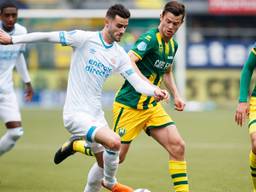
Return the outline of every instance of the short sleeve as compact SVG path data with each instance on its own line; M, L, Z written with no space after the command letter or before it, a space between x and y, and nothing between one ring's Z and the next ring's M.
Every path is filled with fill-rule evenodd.
M79 30L75 30L71 31L60 31L59 34L60 43L64 46L80 47L87 39L89 39L92 34L92 32L85 31Z
M145 33L147 34L142 34L139 38L135 43L132 49L131 48L131 52L132 52L140 59L142 59L147 53L149 51L153 48L154 44L154 40L153 39L152 34L151 34Z

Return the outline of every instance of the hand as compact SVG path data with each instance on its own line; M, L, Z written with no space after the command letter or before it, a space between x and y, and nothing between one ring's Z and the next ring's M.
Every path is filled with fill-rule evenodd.
M174 102L175 110L179 111L183 111L185 107L185 102L179 97L174 97Z
M240 126L242 126L244 123L249 114L249 104L246 102L242 102L238 104L235 115L235 122Z
M10 35L4 31L0 29L0 43L3 44L7 45L8 44L12 44L12 39Z
M29 82L25 84L25 100L27 101L31 101L32 100L33 92L34 94L32 86L30 82Z
M154 94L154 96L157 102L158 101L165 100L169 100L170 95L169 95L168 91L158 88L154 91L155 96Z

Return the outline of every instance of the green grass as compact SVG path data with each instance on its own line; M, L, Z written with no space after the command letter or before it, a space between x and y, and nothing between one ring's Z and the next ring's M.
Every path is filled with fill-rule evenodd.
M0 158L0 192L79 192L83 191L88 171L94 160L92 157L86 157L80 154L76 154L58 166L54 165L53 160L53 156L55 152L59 147L69 136L68 132L63 128L62 117L62 112L58 110L47 110L32 109L23 111L23 126L25 129L25 134L14 149ZM176 122L181 134L186 142L187 149L186 150L191 191L196 192L249 192L251 188L251 183L248 166L248 153L250 148L248 136L247 128L240 128L234 124L233 117L234 110L219 110L210 112L184 112L182 113L172 112L172 117ZM138 139L134 141L126 160L120 167L118 174L119 181L134 187L139 188L144 187L149 189L153 192L163 192L172 191L169 183L168 168L167 161L168 157L164 150L154 141L143 133ZM111 122L111 112L106 112L107 117ZM0 125L0 133L3 134L4 130L4 126Z

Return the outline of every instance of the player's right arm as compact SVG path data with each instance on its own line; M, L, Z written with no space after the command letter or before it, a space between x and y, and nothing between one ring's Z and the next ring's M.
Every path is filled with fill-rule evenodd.
M235 120L238 125L242 126L244 123L248 115L249 110L248 97L250 84L253 72L256 66L256 44L255 44L251 51L249 56L242 69L240 79L240 90L239 103L236 110L235 116Z
M24 35L11 36L2 30L0 30L0 40L1 44L12 44L25 43L42 42L49 41L47 42L60 43L59 32L39 32L23 34Z
M25 59L23 53L20 53L20 54L17 59L16 64L16 69L17 71L20 75L25 85L25 100L27 101L31 101L33 96L33 88L32 86L30 77L28 71Z
M26 43L43 42L60 43L65 46L68 45L75 47L77 47L81 45L88 37L87 32L77 30L68 32L64 31L43 32L36 32L24 34L23 35L11 36L2 30L0 30L0 43L3 44L13 44Z

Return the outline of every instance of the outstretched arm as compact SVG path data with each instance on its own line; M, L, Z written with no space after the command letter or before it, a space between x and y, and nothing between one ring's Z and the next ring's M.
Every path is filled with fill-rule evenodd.
M13 44L24 43L43 42L47 42L60 43L61 39L60 36L60 32L37 32L20 35L15 36L11 36L2 30L0 30L0 43L3 44Z

